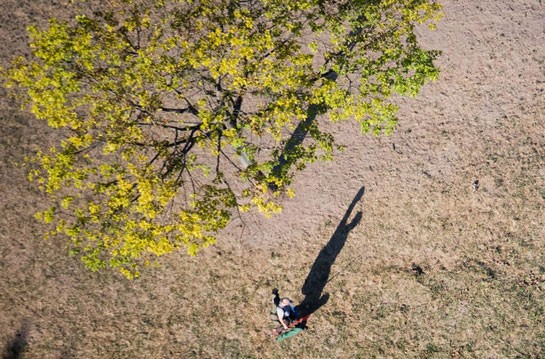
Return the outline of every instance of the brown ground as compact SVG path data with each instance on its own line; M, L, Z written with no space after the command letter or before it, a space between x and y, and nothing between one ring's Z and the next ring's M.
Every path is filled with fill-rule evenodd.
M355 124L330 125L347 151L338 154L335 162L315 164L298 175L295 199L286 201L283 213L267 220L254 213L232 223L217 246L194 258L176 254L138 280L130 283L113 272L89 273L76 259L67 257L62 243L40 240L41 227L33 218L33 211L43 207L43 196L24 179L24 170L17 165L39 145L47 143L49 131L2 94L0 105L0 204L0 345L6 349L23 352L26 358L233 358L238 357L279 358L283 357L320 358L387 357L484 358L545 357L545 222L545 4L540 0L444 0L445 16L435 32L421 31L425 46L442 50L440 80L427 86L417 99L401 100L400 125L394 136L377 138L359 136ZM301 291L308 276L314 283L310 295L329 300L310 318L308 331L278 345L264 335L270 327L267 314L270 289L275 286L298 302L305 298ZM10 57L26 52L24 26L63 13L60 1L3 0L0 16L0 65L6 65ZM365 191L360 201L353 200L363 186ZM471 187L476 178L481 183L478 192Z

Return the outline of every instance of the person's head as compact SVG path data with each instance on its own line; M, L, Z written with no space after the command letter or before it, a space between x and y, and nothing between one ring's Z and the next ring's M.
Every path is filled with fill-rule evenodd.
M287 298L282 298L281 303L280 302L281 306L286 306L290 305L290 300Z

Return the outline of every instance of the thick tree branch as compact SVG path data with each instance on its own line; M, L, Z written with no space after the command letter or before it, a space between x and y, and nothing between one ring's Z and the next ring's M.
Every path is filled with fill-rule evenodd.
M164 112L169 112L182 114L185 113L190 113L196 116L198 115L198 111L192 106L191 105L185 108L173 108L161 107L160 110Z

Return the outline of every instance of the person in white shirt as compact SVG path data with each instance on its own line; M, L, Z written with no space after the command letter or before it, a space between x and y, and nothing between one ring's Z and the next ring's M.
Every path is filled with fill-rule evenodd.
M290 324L293 320L297 319L297 313L294 306L292 301L288 298L280 298L278 291L275 287L272 292L273 296L272 303L273 301L273 313L270 317L274 320L278 320L284 329L288 329Z

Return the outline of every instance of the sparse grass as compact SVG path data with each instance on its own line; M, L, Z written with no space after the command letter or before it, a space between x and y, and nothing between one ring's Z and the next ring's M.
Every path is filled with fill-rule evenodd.
M364 358L539 357L545 355L543 321L544 299L543 245L536 236L540 228L531 227L533 207L517 208L501 208L502 214L474 211L472 223L458 213L448 223L438 207L417 213L423 204L406 202L404 208L384 208L381 202L376 203L386 212L393 212L392 221L402 213L411 215L412 225L405 225L409 235L399 237L400 228L393 223L373 222L368 215L351 233L345 247L335 262L326 291L331 295L329 301L310 318L308 331L276 345L265 333L271 328L268 317L270 290L274 285L297 301L301 301L300 288L314 260L333 232L335 227L326 226L315 236L305 241L294 240L291 251L273 253L253 248L241 250L227 244L203 253L196 258L172 258L140 280L128 282L107 272L95 275L74 266L53 243L33 242L31 251L42 251L44 255L20 262L20 276L26 282L3 283L12 290L2 301L14 303L8 313L32 316L28 357L54 357L70 343L70 352L76 357L144 358L149 357L242 358L278 358L291 357L330 358ZM508 214L520 216L517 232L511 220L503 224L493 221ZM43 276L32 268L51 273L48 281L40 286L36 281ZM411 267L414 262L421 266L423 273L418 276ZM368 213L381 213L370 204L363 209ZM465 207L459 204L458 211L464 212ZM427 238L424 244L415 238Z
M37 191L25 182L23 169L16 165L35 145L48 140L49 132L21 113L11 103L0 102L0 152L5 160L0 168L0 345L11 343L24 319L28 325L24 358L486 358L545 358L545 222L544 127L542 103L534 102L510 106L507 115L490 118L474 123L429 111L443 122L424 116L406 120L415 131L403 129L393 138L384 140L389 150L395 141L399 152L381 152L381 139L367 139L363 147L349 146L346 156L359 149L351 162L344 158L345 168L326 167L332 171L331 180L356 167L373 169L356 171L350 179L368 189L355 210L363 213L362 221L350 232L346 244L334 262L325 290L330 299L309 319L307 331L278 344L265 334L274 326L269 320L270 289L276 287L296 302L302 302L301 287L320 251L332 236L353 194L340 187L329 190L348 197L334 217L325 215L308 233L299 228L300 219L285 224L273 218L267 225L288 227L290 239L281 240L273 247L229 239L191 259L182 254L164 259L161 267L145 273L141 279L129 283L114 272L89 273L76 259L68 258L62 242L41 240L39 226L32 218L33 211L44 205ZM22 29L30 14L50 6L48 1L27 2L19 8L10 0L6 6L12 16L3 22L2 39L22 39ZM480 90L482 86L452 75L464 69L457 67L447 76L445 88L461 86L465 94ZM467 2L445 8L461 17ZM439 100L434 93L421 106L432 109ZM496 9L495 1L479 2L486 9ZM321 168L309 166L310 178L321 173ZM475 192L470 184L479 177L481 188ZM299 191L297 199L301 203L312 200ZM19 27L10 28L15 15L21 17ZM476 19L460 19L464 29ZM478 108L488 104L479 97ZM467 106L452 96L458 107ZM446 20L456 23L449 12ZM505 79L511 86L514 77Z

